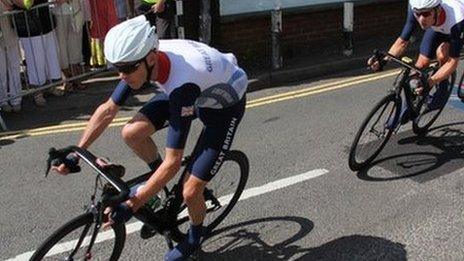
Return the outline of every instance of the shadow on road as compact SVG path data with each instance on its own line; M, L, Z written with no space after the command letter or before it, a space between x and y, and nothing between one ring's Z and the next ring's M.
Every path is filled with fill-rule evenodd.
M305 218L299 217L290 217L275 217L252 220L223 228L217 231L204 243L203 251L199 256L199 260L315 260L391 260L397 261L406 260L406 251L403 245L399 243L392 242L386 239L372 236L354 235L342 237L313 248L305 248L299 245L299 241L310 233L314 227L313 222Z
M455 171L464 167L464 132L463 128L464 122L458 122L435 127L430 130L427 136L419 137L410 131L403 132L393 136L378 158L367 168L358 172L358 178L369 181L387 181L410 178L418 182L426 182ZM389 173L377 170L376 166L381 167L389 171Z

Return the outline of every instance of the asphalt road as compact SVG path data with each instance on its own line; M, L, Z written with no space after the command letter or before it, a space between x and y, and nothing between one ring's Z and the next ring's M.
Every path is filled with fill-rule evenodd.
M340 75L332 75L321 79L262 90L248 94L248 108L232 147L244 151L250 159L251 167L247 188L257 188L258 192L240 201L214 234L204 245L199 260L464 260L464 220L463 216L464 204L464 125L460 103L451 101L426 138L417 139L407 124L392 139L370 169L357 173L351 172L348 167L348 150L357 129L375 102L385 95L394 80L394 72L382 77L374 74L351 80L362 72L355 71ZM62 131L32 135L17 139L10 137L0 138L0 176L2 180L0 184L0 247L1 259L24 259L55 229L83 211L92 190L94 176L89 172L64 177L52 175L45 179L43 175L48 147L63 147L77 142L80 132L67 127ZM120 125L111 128L91 147L91 151L126 166L128 178L147 170L145 166L127 147L120 138ZM143 241L136 230L128 235L121 260L162 260L167 248L163 238L159 236ZM129 117L151 95L141 94L134 103L121 113L121 117ZM164 144L165 130L154 136L157 144ZM84 112L75 117L60 124L68 124L87 117ZM285 180L293 180L295 184L278 187ZM197 133L201 126L196 122L193 133ZM189 138L188 151L196 139ZM297 180L299 174L305 174L303 179ZM86 105L72 107L77 110Z

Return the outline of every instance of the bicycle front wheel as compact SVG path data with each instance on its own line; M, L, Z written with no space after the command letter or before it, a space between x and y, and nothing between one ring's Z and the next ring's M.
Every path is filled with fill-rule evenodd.
M454 72L450 78L450 82L446 88L447 89L442 91L445 92L441 95L445 95L441 99L440 104L434 108L430 108L432 100L425 102L422 102L419 114L413 122L413 132L417 135L422 135L426 134L428 130L437 119L443 110L452 92L456 76ZM433 97L438 92L437 87L434 87L432 93L429 93L429 97Z
M219 171L208 184L205 190L204 195L207 208L206 215L203 225L205 226L205 234L209 234L213 230L220 224L231 211L239 199L245 187L249 173L249 163L248 159L244 153L239 151L229 151L226 155L224 162ZM184 203L179 214L177 222L179 230L177 231L183 234L179 237L173 237L173 239L177 241L182 239L187 232L188 215L186 206Z
M89 212L75 218L60 228L45 241L36 251L30 260L34 261L43 260L109 260L114 261L119 259L125 242L125 226L122 224L115 224L110 230L104 231L99 231L90 250L88 249L90 244L95 225L93 213Z
M401 102L396 96L396 94L390 94L377 103L363 122L356 135L350 149L349 160L349 166L352 171L357 171L369 165L381 151L391 136L393 131L399 123L399 118Z

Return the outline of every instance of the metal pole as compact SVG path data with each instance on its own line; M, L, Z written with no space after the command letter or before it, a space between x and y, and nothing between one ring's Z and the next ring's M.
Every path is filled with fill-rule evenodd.
M352 2L344 2L344 15L343 30L344 44L344 48L343 52L345 56L351 56L353 53L353 32L354 10L354 3Z
M200 25L200 33L199 40L204 43L209 44L211 43L211 21L210 4L211 6L210 0L202 0L201 4Z
M175 1L176 5L176 13L175 22L177 30L177 35L179 39L185 39L184 19L183 4L183 0L177 0Z
M271 13L271 21L272 25L271 32L272 40L271 38L272 46L272 63L273 69L278 69L282 67L282 58L280 50L280 36L282 32L282 11L279 6L272 10Z

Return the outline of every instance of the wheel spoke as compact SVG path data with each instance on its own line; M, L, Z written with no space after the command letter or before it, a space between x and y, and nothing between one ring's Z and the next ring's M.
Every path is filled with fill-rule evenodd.
M397 107L398 102L394 94L387 96L377 103L368 115L362 124L356 135L350 150L349 163L351 170L358 170L371 162L381 150L387 141L395 127L395 123L399 113Z

